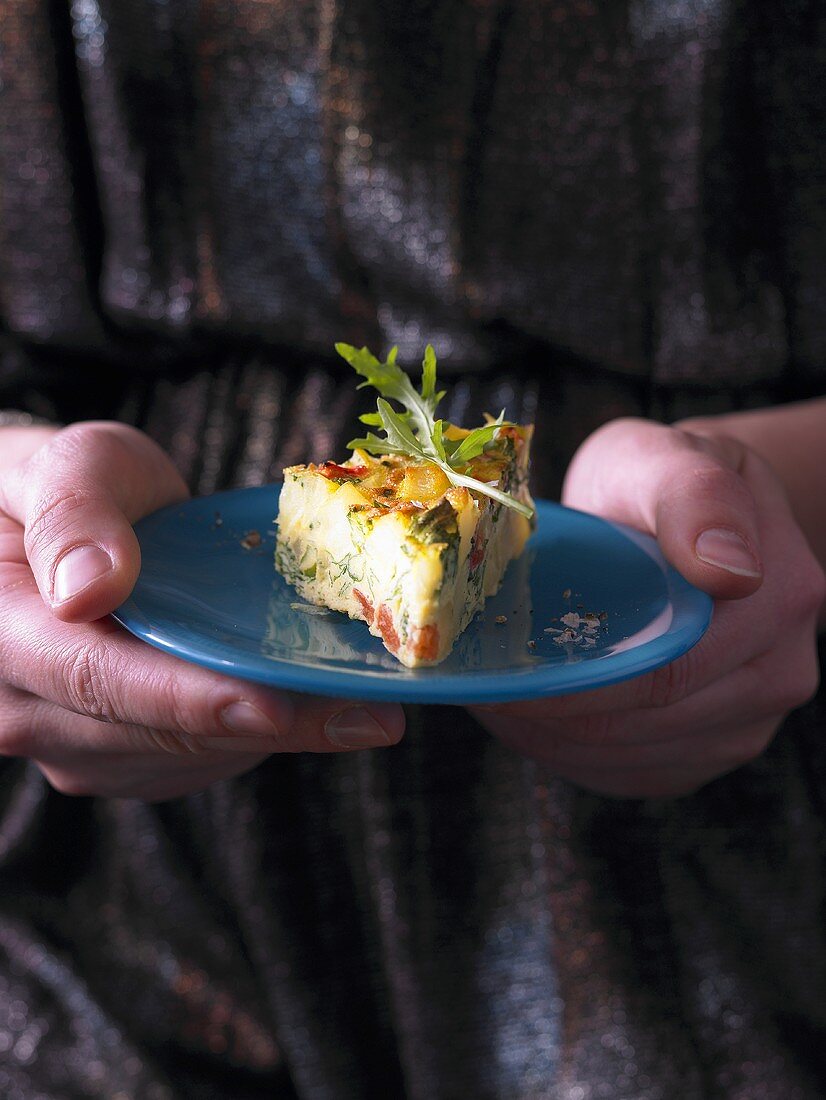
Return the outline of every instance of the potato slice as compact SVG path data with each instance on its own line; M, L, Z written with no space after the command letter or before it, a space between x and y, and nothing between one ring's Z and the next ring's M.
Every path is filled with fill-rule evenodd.
M428 503L439 499L451 485L448 478L439 467L430 463L406 467L398 492L399 499Z

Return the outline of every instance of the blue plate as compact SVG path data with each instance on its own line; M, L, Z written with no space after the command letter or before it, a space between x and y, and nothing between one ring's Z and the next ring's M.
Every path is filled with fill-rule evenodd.
M135 526L142 550L142 571L130 599L115 613L115 618L138 637L177 656L232 675L286 689L345 697L431 703L465 703L524 699L596 688L648 672L677 658L700 640L710 621L712 601L666 564L654 540L633 530L545 501L537 502L538 526L521 558L511 563L501 590L460 637L452 654L437 667L410 671L398 663L360 621L306 605L273 569L278 485L217 494L163 509ZM597 624L583 621L587 611L598 616ZM559 632L573 625L570 637Z

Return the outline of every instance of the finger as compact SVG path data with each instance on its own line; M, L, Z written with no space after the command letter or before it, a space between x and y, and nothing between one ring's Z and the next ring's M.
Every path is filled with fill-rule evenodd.
M97 720L85 729L101 751L115 751L125 731L107 732L106 722L135 730L164 731L174 735L174 742L191 751L184 737L196 737L201 747L253 752L336 751L397 743L404 730L403 710L395 704L362 704L288 694L219 674L150 647L125 632L109 619L81 625L55 621L40 600L26 566L5 566L2 574L8 578L4 600L4 618L0 626L0 663L7 683L67 710ZM15 755L36 756L31 746L23 746ZM19 584L10 580L15 569L21 574ZM128 749L147 747L130 741Z
M3 718L0 727L0 755L24 757L45 764L77 767L80 763L82 772L93 765L97 771L111 766L123 772L125 758L151 760L174 758L174 768L213 768L216 761L238 756L259 759L276 752L336 752L397 744L404 732L404 713L399 706L328 699L293 697L293 723L278 734L244 734L226 727L218 736L142 726L135 723L113 723L81 715L28 693L5 687L2 692ZM145 770L151 770L158 765L147 764ZM129 774L138 779L130 765Z
M189 495L184 482L165 453L146 436L132 428L112 422L78 423L57 433L32 456L9 471L0 482L0 509L25 528L25 550L42 597L57 617L69 621L91 621L107 614L128 598L140 569L139 547L131 525L142 516Z
M700 734L689 744L681 742L653 746L643 759L628 758L620 764L608 765L597 759L588 765L560 761L552 768L555 774L580 786L611 797L624 798L672 798L690 795L708 783L752 762L764 753L773 739L782 720L782 716L768 716L751 725L738 728L733 739L730 731L717 726Z
M18 698L10 704L7 690L1 694L8 729L10 718L19 730L14 736L19 754L33 759L51 785L61 793L73 796L126 797L157 801L179 797L204 789L213 783L239 775L257 766L275 749L269 744L252 752L232 742L227 749L210 748L197 738L131 726L106 725L64 710L53 704L17 693ZM0 747L9 747L12 738L0 734ZM334 744L320 744L320 751L338 751ZM342 714L349 709L349 704L339 704ZM296 748L301 742L300 735L293 743Z
M52 787L61 793L72 796L92 796L108 798L138 798L143 801L154 802L177 798L203 790L216 782L233 778L250 770L266 759L266 754L224 753L215 751L197 757L161 758L143 753L126 754L76 753L49 753L44 758L34 761Z
M577 769L572 773L567 767L553 768L554 774L588 790L616 799L679 799L695 793L707 784L742 767L765 752L778 729L780 718L767 718L757 725L738 731L743 743L753 747L744 758L729 754L722 759L716 759L714 753L718 745L714 733L699 738L693 753L668 753L669 758L643 766L628 766L624 768L607 768Z
M626 797L665 797L694 790L703 783L754 760L765 751L788 711L768 711L762 704L737 713L731 706L721 708L718 715L708 708L719 702L730 703L730 692L721 693L715 684L696 707L681 706L675 715L664 714L662 724L654 723L654 716L641 715L641 723L627 721L609 725L592 720L583 731L561 721L518 725L503 722L500 716L484 724L513 751L530 758L564 779L602 793ZM718 694L717 700L710 699L709 692Z
M332 699L310 696L293 696L296 713L296 719L283 751L305 751L307 746L315 752L334 752L387 747L397 744L402 738L405 728L405 716L403 708L399 704Z
M607 425L588 440L572 462L563 488L563 502L628 524L656 536L665 556L691 583L719 599L743 598L755 592L761 584L763 569L756 503L741 472L750 454L739 441L707 438L646 421L620 420Z
M560 720L538 723L511 723L498 716L485 721L486 728L514 750L543 762L567 769L572 774L578 770L647 767L672 760L689 759L699 752L715 765L720 761L744 761L756 755L742 738L739 732L772 719L776 725L789 710L781 702L761 697L757 702L736 707L731 700L731 689L754 686L757 670L748 670L748 674L735 673L731 685L713 685L677 708L669 708L660 715L644 713L618 721L594 719L574 724Z
M483 716L483 724L511 748L553 768L559 775L592 787L586 778L615 772L625 780L639 773L680 766L704 768L709 777L723 773L754 759L763 752L777 727L788 713L810 700L818 689L819 671L812 647L800 644L781 653L769 652L677 704L665 708L624 714L590 714L574 721L556 718L530 721L510 719L506 713Z

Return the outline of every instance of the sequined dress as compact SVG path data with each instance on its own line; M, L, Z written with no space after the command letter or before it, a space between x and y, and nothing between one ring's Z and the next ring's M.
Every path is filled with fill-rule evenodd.
M111 415L138 425L168 448L196 492L264 482L292 462L339 454L356 412L352 381L329 357L334 339L398 347L413 362L427 338L456 376L449 416L469 422L491 407L537 424L535 491L553 496L575 445L603 420L626 413L668 417L737 408L824 391L824 14L817 3L731 0L349 0L152 2L0 0L0 403L56 419ZM392 752L273 758L247 776L166 804L67 798L50 790L34 767L11 759L0 764L0 1094L7 1100L244 1100L258 1096L310 1100L815 1100L826 1095L826 834L826 706L823 695L791 717L764 758L678 802L616 802L582 792L505 750L458 708L410 709L407 739Z

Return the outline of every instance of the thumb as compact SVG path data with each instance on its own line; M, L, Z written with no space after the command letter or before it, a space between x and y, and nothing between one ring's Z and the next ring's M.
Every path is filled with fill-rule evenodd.
M140 570L140 550L131 525L140 517L189 495L185 484L164 452L141 432L116 422L86 422L73 425L57 433L26 461L8 471L0 481L0 508L25 528L25 552L42 597L58 618L73 622L91 621L112 612L130 593Z
M718 599L737 599L753 594L763 581L756 502L742 472L749 463L750 451L732 438L701 436L644 420L620 419L598 430L583 444L571 463L563 489L563 503L628 524L656 536L664 555L687 580Z

